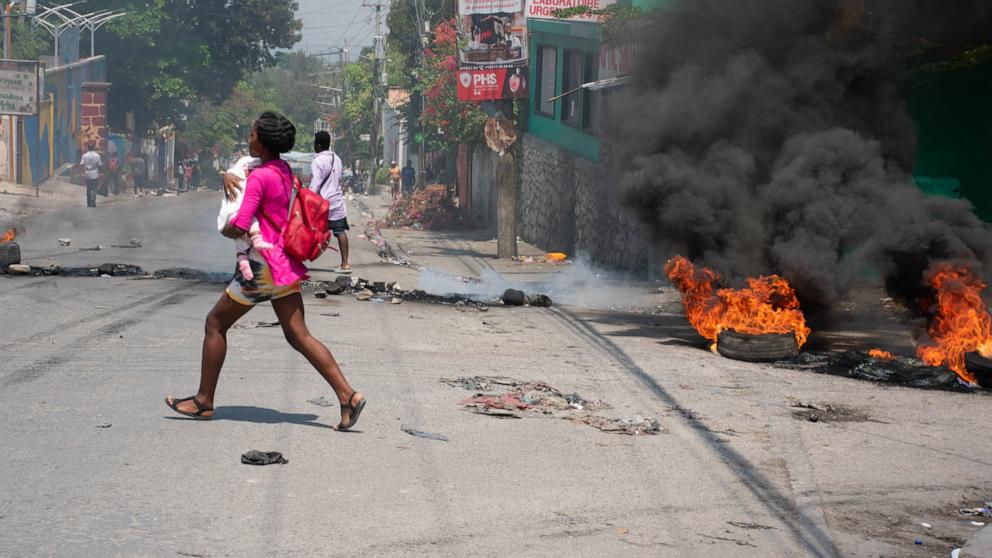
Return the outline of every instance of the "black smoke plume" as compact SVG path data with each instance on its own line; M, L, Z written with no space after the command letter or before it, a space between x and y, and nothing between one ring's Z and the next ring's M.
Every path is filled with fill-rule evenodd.
M968 201L926 196L912 182L916 133L905 100L907 68L914 54L927 44L948 48L992 40L992 1L962 0L953 3L917 0L681 0L675 7L644 16L638 68L631 84L615 96L608 131L621 171L625 201L638 212L660 245L736 277L779 272L793 284L805 306L828 305L865 278L883 277L890 292L905 299L916 298L926 269L940 259L965 262L986 276L992 269L992 231L973 214Z

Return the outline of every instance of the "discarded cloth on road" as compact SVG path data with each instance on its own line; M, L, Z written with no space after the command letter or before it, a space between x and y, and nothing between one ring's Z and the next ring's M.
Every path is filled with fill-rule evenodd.
M241 460L242 464L257 465L282 464L288 463L281 453L273 451L267 452L256 450L251 450L241 455Z
M525 382L503 377L474 376L440 380L448 385L476 392L473 396L463 399L462 404L472 412L498 418L546 417L560 418L592 426L604 432L631 435L655 434L663 430L656 418L638 415L631 418L605 417L591 412L610 408L605 402L587 399L576 393L565 393L541 381Z

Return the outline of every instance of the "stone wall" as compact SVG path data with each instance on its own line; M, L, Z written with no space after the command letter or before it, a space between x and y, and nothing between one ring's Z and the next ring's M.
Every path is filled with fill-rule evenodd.
M571 153L529 134L523 134L522 184L518 204L518 230L521 238L547 251L562 251L572 256L579 253L588 254L593 262L606 268L649 274L658 266L651 266L653 255L646 232L631 211L620 204L619 187L613 178L603 170L604 166Z

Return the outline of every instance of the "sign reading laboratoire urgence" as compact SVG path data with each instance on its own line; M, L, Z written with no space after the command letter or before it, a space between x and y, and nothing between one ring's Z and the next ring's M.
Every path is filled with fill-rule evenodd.
M458 96L461 101L476 101L506 99L526 97L528 93L527 67L528 57L526 21L523 10L525 0L459 0L458 32L459 36L459 67L456 71Z
M39 63L30 61L0 60L0 114L29 116L38 114L39 78Z
M601 10L611 5L615 4L618 0L526 0L526 13L525 17L537 19L558 19L555 13L560 10L582 6L588 7L591 10ZM599 22L599 16L592 13L586 13L567 18L565 20L574 21Z

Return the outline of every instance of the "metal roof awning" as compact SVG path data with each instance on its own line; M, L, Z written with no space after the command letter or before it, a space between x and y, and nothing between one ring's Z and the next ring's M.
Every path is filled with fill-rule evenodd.
M559 99L584 89L594 91L610 88L622 85L628 82L632 76L624 75L591 82L588 82L554 97L549 98L546 102L552 102Z

